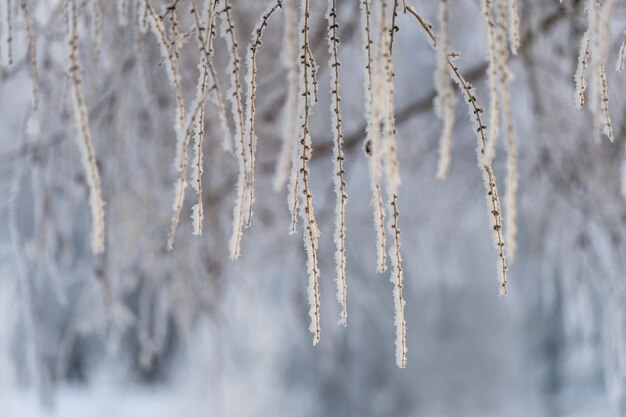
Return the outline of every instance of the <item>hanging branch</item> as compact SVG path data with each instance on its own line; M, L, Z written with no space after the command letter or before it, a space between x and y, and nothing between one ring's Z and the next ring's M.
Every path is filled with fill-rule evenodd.
M389 253L391 258L392 272L390 279L394 287L393 293L394 297L394 321L396 332L395 340L396 352L396 363L399 368L405 368L407 363L406 324L404 311L405 309L405 301L403 295L403 273L402 260L400 248L400 231L398 223L399 212L397 206L397 195L393 194L390 204L392 213L390 223L390 227L392 231L394 244Z
M32 115L28 124L28 129L30 134L35 134L38 132L37 119L37 115L39 108L39 104L40 100L39 95L39 78L37 66L38 65L37 56L37 51L36 38L35 38L32 12L30 4L30 0L22 0L22 8L24 12L26 24L28 48L30 57L32 92Z
M105 235L104 202L102 198L101 183L92 142L87 110L82 87L82 80L78 52L78 41L79 43L77 24L77 0L69 0L67 7L69 30L69 53L68 57L69 69L68 69L72 83L72 96L75 116L80 132L79 146L82 156L82 161L86 176L89 189L89 199L92 221L91 233L92 249L95 254L103 253L105 248Z
M7 26L6 31L7 31L6 35L8 64L9 66L13 65L13 18L12 5L11 0L5 0L6 14L6 22Z
M93 50L94 60L97 64L100 58L102 45L102 12L100 2L100 0L91 0L92 24L92 34Z
M196 192L197 196L197 203L192 207L193 235L202 235L204 214L202 196L203 152L203 143L205 130L204 126L205 110L205 106L201 105L194 129L194 158L192 164L194 168L192 179L192 186ZM206 94L208 83L208 72L207 67L203 65L199 65L200 78L199 83L199 89L196 94L202 96Z
M337 298L341 306L340 325L347 326L347 287L346 280L345 215L348 196L346 190L344 162L341 104L339 77L340 60L338 55L339 41L338 34L339 30L337 0L329 0L326 18L328 22L328 36L330 80L331 106L331 115L333 135L334 189L336 200L334 241L336 246L335 255L335 263L337 290Z
M207 88L206 79L203 75L200 78L195 100L190 109L185 122L182 128L177 129L176 169L180 173L176 181L174 202L172 208L174 212L172 217L170 230L167 241L167 250L172 250L176 230L180 219L180 215L184 200L184 195L187 184L186 176L188 165L188 154L187 149L194 129L200 129L196 123L203 112L204 103L209 93L215 88ZM194 208L194 226L197 226L201 221L199 210Z
M587 84L585 79L585 75L590 59L590 41L589 30L586 30L581 39L580 49L579 51L577 67L574 79L575 79L575 96L574 96L576 108L580 109L584 106L585 100L585 92Z
M255 164L255 155L257 138L255 132L255 108L257 65L256 67L257 52L259 47L262 43L261 38L270 18L274 12L282 7L282 0L275 0L275 2L271 3L264 12L254 29L251 36L252 40L251 44L248 49L246 60L247 73L245 78L248 88L248 93L246 99L245 128L245 135L248 136L249 165L248 198L248 204L245 221L247 226L251 225L255 195L255 182L254 178Z
M488 64L489 111L489 124L491 128L487 138L484 155L487 164L491 164L495 154L495 148L499 131L499 112L498 83L498 72L499 60L497 48L495 32L496 26L492 13L493 5L491 0L481 0L481 8L486 24Z
M520 39L519 28L520 24L518 10L518 0L508 0L508 15L509 19L508 26L508 30L509 40L511 52L513 55L517 55L520 47Z
M393 64L393 50L391 42L391 35L395 29L388 29L387 22L387 16L388 0L382 0L380 11L381 28L379 39L379 63L376 70L384 72L378 76L384 80L384 93L385 101L381 103L384 115L383 122L383 148L385 171L385 182L389 214L389 228L393 238L393 244L388 251L391 259L392 273L389 279L394 286L393 294L394 300L394 320L396 331L395 343L396 349L396 363L399 368L405 368L407 362L406 325L404 312L405 302L403 295L403 274L402 259L400 249L400 231L398 221L399 214L398 209L398 191L400 180L395 137L396 132L395 125L395 107L394 102L395 94ZM397 6L397 1L392 12L392 23L395 19L393 15Z
M298 87L299 74L298 59L297 15L294 9L293 0L284 0L285 22L285 29L283 39L282 60L287 69L287 82L288 86L287 97L283 111L283 118L284 122L282 131L283 139L283 143L280 155L277 162L274 180L274 190L278 192L284 187L292 171L290 167L293 150L295 146L297 131L297 117ZM295 223L292 218L290 232L295 232ZM297 178L293 178L289 182L297 184ZM291 206L289 200L287 205Z
M163 23L158 15L148 2L146 8L151 28L159 43L162 57L167 62L166 71L170 83L175 92L177 105L176 110L175 128L177 129L183 126L184 122L184 109L181 82L177 57L177 52L172 50Z
M312 103L311 78L311 63L308 55L309 49L309 32L310 0L304 0L301 4L300 29L300 49L301 79L299 87L301 98L298 105L298 119L300 123L298 135L299 145L294 150L292 163L294 168L299 170L299 182L290 185L290 197L299 198L298 208L300 216L303 222L304 234L304 245L307 256L308 282L308 299L310 307L309 312L311 323L309 328L313 336L313 345L319 342L321 333L319 303L319 290L318 283L319 273L317 256L319 231L314 214L312 196L309 181L309 170L308 165L312 152L312 147L309 127Z
M440 41L435 47L437 58L437 69L435 75L436 96L434 102L435 113L443 123L443 127L439 143L439 158L436 177L441 180L445 180L447 176L450 164L451 158L452 137L454 128L455 117L454 108L456 104L456 100L450 78L450 74L447 60L450 52L449 43L449 29L448 0L441 0L439 4L439 37Z
M371 0L361 0L360 9L362 32L362 40L365 59L365 74L364 79L365 101L366 136L364 149L368 158L370 185L372 196L373 217L376 234L377 272L384 272L387 266L386 253L386 245L384 211L381 184L381 172L380 161L381 157L380 142L380 137L375 120L375 105L374 100L376 96L374 89L372 47L371 10Z
M222 22L222 37L226 40L229 56L229 63L226 71L230 75L231 85L228 94L231 103L232 115L235 122L235 152L239 167L238 180L236 190L236 199L233 211L233 231L230 241L230 256L232 260L237 260L240 255L241 241L245 219L246 191L249 183L248 162L249 155L246 149L245 140L244 114L242 102L242 88L240 80L240 62L238 50L238 44L235 37L234 25L231 13L231 7L228 0L224 0L224 8Z
M505 200L507 209L505 218L506 222L505 235L505 239L508 245L508 253L509 259L514 260L517 244L516 240L517 230L517 194L519 178L518 177L518 152L514 126L511 100L510 93L510 84L512 77L508 64L509 56L506 37L507 29L506 19L507 17L507 9L504 0L497 0L497 17L496 36L498 55L499 95L503 114L508 152L507 159L507 171Z
M500 273L500 294L504 295L508 292L507 273L504 238L503 236L500 203L496 181L491 164L486 161L484 157L487 140L485 132L487 127L482 120L483 109L477 105L477 98L474 94L472 85L464 79L458 68L452 61L459 55L452 52L448 60L448 64L451 70L452 79L456 82L464 97L468 107L469 114L474 126L474 130L478 145L476 149L478 165L482 172L486 195L487 208L490 215L493 243L498 255L498 262ZM436 39L426 23L411 6L407 6L407 10L417 21L431 41L436 45Z
M202 63L207 69L211 78L210 81L215 87L215 93L212 97L212 101L216 105L218 118L224 137L222 142L224 151L232 152L232 141L227 119L226 108L224 104L221 86L218 79L212 57L213 53L213 41L216 35L216 19L218 14L216 8L220 0L208 0L207 14L208 28L204 26L196 1L192 0L192 12L195 20L196 38L202 54Z

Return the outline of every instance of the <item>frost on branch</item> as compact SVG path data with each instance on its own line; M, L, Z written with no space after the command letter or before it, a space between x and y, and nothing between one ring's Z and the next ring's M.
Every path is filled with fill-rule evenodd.
M167 241L167 250L172 249L176 231L179 221L184 199L185 190L187 186L188 150L189 143L195 129L197 131L203 130L203 126L199 126L195 123L204 123L198 121L199 116L204 115L203 111L204 103L209 93L214 89L206 86L207 79L202 72L199 81L196 97L190 108L183 127L177 129L177 137L175 167L179 174L178 178L175 185L175 196L172 208L174 212L172 217L170 230ZM194 230L198 231L201 220L200 206L193 209ZM200 162L200 155L198 153L196 163L196 171L202 168L197 166ZM201 141L198 137L196 140Z
M313 345L317 344L320 339L321 330L320 323L320 308L318 280L319 276L318 261L318 241L319 231L314 213L312 195L309 182L309 168L308 164L312 153L312 146L310 132L310 120L313 101L313 83L309 39L310 0L304 0L301 4L301 9L299 29L300 58L301 70L299 85L298 119L299 123L298 134L298 145L294 149L292 162L294 169L298 169L297 182L291 185L291 197L298 200L298 211L303 224L304 245L307 257L309 314L311 321L309 329L313 335Z
M608 0L603 3L599 0L588 0L586 8L588 20L588 27L582 38L575 78L575 106L580 109L584 105L586 85L585 75L587 67L591 66L590 95L590 109L593 116L593 134L595 143L599 143L601 133L608 137L611 143L614 139L611 118L609 110L608 84L605 70L609 44L609 27L608 22L613 5L613 0Z
M478 105L476 96L474 95L472 86L463 78L458 68L450 60L450 64L454 75L454 80L458 85L465 98L468 108L469 114L473 122L475 134L477 139L477 149L478 165L482 172L486 195L486 202L491 221L491 227L494 247L496 248L498 255L498 261L500 272L500 294L504 295L508 292L507 283L507 268L505 255L500 203L496 181L491 164L487 164L484 157L486 142L485 131L487 128L482 121L481 115L483 111Z
M232 260L237 260L239 256L245 216L246 192L249 182L248 162L249 156L245 142L245 135L242 85L240 81L240 62L231 7L228 0L224 0L224 7L221 31L222 37L226 40L229 56L229 62L226 71L230 76L231 86L227 94L231 103L232 114L235 124L235 156L238 162L239 170L236 192L236 198L233 213L233 230L230 241L230 256Z
M248 171L249 179L247 187L248 191L246 214L245 220L246 226L250 226L252 219L255 194L254 190L255 186L254 174L255 168L255 155L257 138L255 131L255 102L257 83L256 84L257 68L257 53L258 49L263 42L261 41L264 29L268 26L269 19L274 13L274 12L282 7L282 0L276 0L270 3L255 26L251 36L252 39L246 55L246 63L247 71L245 79L248 88L246 97L245 124L244 132L248 139L249 167Z
M488 69L489 109L489 125L491 128L487 136L487 140L484 151L481 156L485 158L485 164L491 164L495 155L495 151L496 143L499 131L499 115L500 107L498 93L498 68L499 60L495 34L496 26L493 16L493 7L492 0L481 0L481 8L486 24L488 64Z
M146 3L147 13L149 18L150 26L159 44L162 56L166 61L166 72L169 81L175 91L177 104L176 111L175 128L179 128L183 126L184 122L184 109L181 82L178 59L178 52L171 47L176 45L176 41L169 42L166 30L160 17L148 2ZM175 15L175 8L170 14L172 22L175 22L174 13ZM173 34L177 33L173 30Z
M379 113L376 109L375 97L379 97L382 92L379 88L382 83L374 79L374 64L372 47L371 0L360 0L360 10L362 33L362 41L365 58L365 72L364 76L366 129L365 150L368 157L369 176L372 195L371 204L373 208L374 227L376 234L376 247L377 259L376 268L378 272L384 272L387 268L384 211L381 182L381 138L377 123L380 119Z
M334 233L335 251L335 263L337 290L337 298L341 306L340 324L347 326L347 300L345 238L346 229L345 222L347 197L344 163L341 103L339 77L340 62L338 57L339 35L337 0L328 0L327 18L329 31L328 36L330 80L331 106L331 114L333 137L333 160L334 166L333 179L336 202L335 209L335 229Z
M459 88L468 107L468 113L473 125L474 131L477 141L477 157L478 165L481 171L485 188L487 209L489 214L493 243L498 255L498 265L500 272L500 295L507 294L507 269L501 213L500 202L496 181L492 166L484 157L487 140L485 132L487 127L482 120L483 109L478 105L476 96L473 91L473 87L465 80L457 66L452 62L459 55L452 53L448 59L448 64L451 70L451 76ZM429 26L425 21L411 6L407 6L407 10L417 21L431 41L436 45L436 40Z
M298 56L297 15L293 0L284 0L284 26L283 45L281 57L283 64L287 69L287 98L282 112L283 116L283 121L281 130L283 143L277 162L273 185L275 191L279 191L284 187L292 172L291 165L292 155L296 140L297 132L297 111L299 71L298 60ZM298 179L292 178L289 183L295 183ZM288 197L288 203L291 212L290 200ZM295 231L292 226L291 231Z
M454 128L455 116L454 107L455 109L456 99L454 89L452 88L447 60L450 52L449 43L449 18L448 14L449 0L441 0L438 13L439 23L439 41L435 47L437 55L437 69L435 73L435 86L437 94L434 101L434 105L435 113L443 123L443 127L439 143L439 158L436 177L439 179L444 180L447 176L450 164L451 157L452 137Z
M87 109L83 91L83 84L78 53L78 29L77 0L69 0L67 7L69 30L69 42L68 70L72 83L72 100L76 122L80 133L78 143L82 157L82 162L85 172L89 189L89 200L92 222L91 233L92 249L94 253L102 253L105 249L105 235L104 202L102 198L101 183L92 142Z
M196 38L201 51L203 64L209 73L211 82L214 86L216 91L211 97L217 109L218 118L222 132L224 136L222 141L224 150L232 152L232 140L230 136L230 130L227 119L226 108L224 104L222 90L217 75L213 61L213 41L217 33L216 24L216 20L218 13L216 8L220 0L207 0L207 23L205 24L201 16L196 0L192 0L192 14L194 15Z

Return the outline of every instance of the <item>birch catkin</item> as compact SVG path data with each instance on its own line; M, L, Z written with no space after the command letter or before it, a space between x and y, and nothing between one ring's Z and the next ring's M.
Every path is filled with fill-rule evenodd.
M82 162L86 175L89 192L89 202L92 221L91 233L92 251L97 254L105 251L105 235L104 202L102 198L101 183L92 142L87 109L83 93L81 72L78 54L78 31L77 0L69 0L67 7L69 30L69 42L68 69L72 83L72 99L76 121L80 133L78 142L82 157Z

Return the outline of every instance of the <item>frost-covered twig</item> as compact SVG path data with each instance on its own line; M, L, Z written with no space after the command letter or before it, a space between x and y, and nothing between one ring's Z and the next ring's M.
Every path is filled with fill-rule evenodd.
M437 69L435 75L435 79L436 95L434 103L435 113L443 123L443 127L440 139L439 152L439 158L436 178L443 180L447 177L451 159L452 138L454 126L455 116L454 109L456 102L455 94L451 84L449 69L447 60L450 52L449 45L448 9L449 5L448 0L441 0L439 4L439 37L440 41L435 47L437 55Z
M387 16L388 0L382 0L381 5L381 21L380 42L377 60L377 71L381 71L380 78L384 84L382 88L384 92L381 97L380 108L382 112L382 149L386 184L387 186L388 198L391 198L389 194L396 194L400 183L399 166L397 158L395 116L395 92L393 66L393 54L390 37L391 32L387 24Z
M301 69L299 88L301 98L298 105L298 119L300 123L298 135L299 145L294 150L292 162L295 168L299 170L299 178L297 189L294 183L291 188L300 199L299 204L299 214L303 222L304 230L304 244L307 255L308 285L309 314L311 319L310 330L313 334L313 345L317 344L320 339L321 329L320 325L319 294L318 278L319 274L317 254L319 230L315 218L311 191L309 181L309 173L308 162L311 158L312 148L309 126L312 106L311 75L311 66L308 55L309 47L309 32L310 0L304 0L301 4L301 10L299 30Z
M184 195L187 184L186 176L188 165L188 154L187 150L191 136L193 135L194 129L198 129L196 122L199 116L203 114L202 110L205 101L208 95L214 88L207 88L207 81L203 72L198 86L195 101L190 108L183 127L177 129L177 143L175 167L179 175L176 181L174 202L172 208L174 212L172 217L170 230L167 241L167 250L172 250L176 231L179 221L184 199ZM198 223L199 215L194 218L194 226ZM196 209L194 207L194 214Z
M93 53L95 62L98 62L101 53L102 39L102 12L101 7L100 0L91 0L92 24L92 33Z
M436 37L433 31L432 24L425 19L420 15L419 15L413 7L409 5L405 5L405 12L407 12L416 19L417 23L421 26L427 36L427 39L432 47L435 48L437 43Z
M390 202L391 210L390 227L392 231L394 244L389 251L389 255L391 258L392 273L390 279L394 287L393 293L394 295L394 320L396 331L395 341L396 349L396 363L399 368L405 368L407 363L406 324L404 311L405 307L405 301L403 295L403 275L402 260L400 248L400 230L398 222L399 213L397 205L397 195L394 194Z
M86 175L89 191L89 199L92 221L92 231L91 236L93 253L104 253L105 245L105 235L104 202L102 198L101 183L92 142L87 110L82 87L82 80L78 52L78 31L77 0L69 0L67 7L69 30L69 41L68 70L72 83L72 96L75 116L80 132L79 146L82 156L82 162Z
M22 9L23 9L26 22L27 36L28 46L30 58L31 71L32 93L33 115L29 123L29 127L30 133L35 133L38 129L36 125L36 115L38 111L40 98L39 97L39 78L37 66L38 65L37 58L37 48L34 30L32 11L31 9L30 0L22 0Z
M240 255L240 250L244 224L246 199L246 191L249 179L248 166L248 153L246 149L242 89L240 78L240 62L238 50L238 44L236 40L231 7L228 0L224 0L224 8L222 26L222 35L226 41L229 55L229 63L227 67L227 72L230 76L231 84L228 94L231 104L232 115L235 122L235 155L238 161L239 171L236 189L236 199L233 211L233 231L230 241L230 258L235 261Z
M347 326L347 300L345 235L346 231L345 220L345 210L348 197L346 190L343 145L342 120L339 75L340 62L338 54L339 40L339 32L337 0L328 0L327 16L329 31L328 36L330 79L331 107L331 113L333 136L334 188L336 200L335 213L335 224L334 239L336 247L335 253L337 292L337 298L341 306L340 324Z
M371 0L360 0L360 7L363 51L365 56L365 74L364 79L365 101L366 134L365 149L368 159L369 174L372 197L373 216L376 235L376 251L377 255L376 268L377 272L385 272L387 263L386 258L386 245L384 211L381 184L381 174L380 159L381 155L380 144L380 134L375 121L374 106L375 93L374 89L372 41L371 12Z
M514 55L517 55L520 45L519 23L518 0L508 0L508 15L509 19L508 28L509 40L511 51Z
M392 272L390 280L394 286L393 294L395 307L394 320L396 331L395 343L396 347L396 363L399 368L405 368L407 360L406 335L406 326L404 312L405 303L402 292L403 286L403 274L402 259L400 249L400 231L398 221L399 214L398 209L398 191L400 180L395 137L396 132L395 125L395 108L394 103L395 93L393 67L393 49L391 43L391 35L393 28L389 30L387 26L387 14L388 0L382 0L380 8L381 12L380 18L381 28L379 38L379 54L381 59L377 66L377 71L385 71L380 76L385 82L383 95L385 100L382 104L384 114L383 123L383 146L386 192L388 200L389 220L389 228L393 238L393 244L388 251L391 259ZM398 4L394 4L393 14Z
M397 31L399 31L399 27L397 25L397 15L398 17L397 10L399 5L399 1L397 0L393 0L392 14L391 19L391 25L389 29L389 50L391 51L393 48L394 36Z
M515 133L511 100L510 93L510 84L512 77L508 64L509 56L506 38L507 27L506 22L507 12L504 0L497 0L497 19L496 36L498 52L498 57L499 95L502 108L508 153L507 158L507 171L505 200L507 209L505 215L506 224L505 231L505 239L508 245L508 253L509 259L514 260L516 250L517 220L517 194L519 178L518 177L518 151Z
M600 64L599 74L600 78L601 86L601 107L603 114L603 132L609 139L612 143L614 140L613 131L611 117L609 111L609 107L608 86L605 68L604 64Z
M486 196L487 207L491 221L491 232L493 236L493 242L498 254L498 261L500 272L500 295L506 294L508 290L507 285L507 269L504 239L503 235L500 202L495 176L491 164L486 163L484 156L487 140L485 132L487 127L482 120L483 109L477 104L477 98L473 92L473 87L465 80L457 66L453 63L453 59L457 57L457 54L452 53L448 59L448 63L451 70L451 77L456 82L464 97L468 108L468 112L474 127L474 131L477 141L477 153L478 165L482 173ZM424 21L420 16L411 6L407 6L407 11L414 16L429 38L436 44L436 39L432 33L424 23Z
M175 127L180 128L184 123L184 109L181 82L177 57L177 52L172 50L167 35L165 28L161 19L149 3L146 3L147 13L149 18L150 26L159 43L162 57L167 61L166 72L170 83L175 92L177 105L176 112Z
M194 168L192 176L192 186L196 192L197 196L197 202L192 208L193 234L198 235L202 235L204 213L203 208L202 193L203 155L204 126L205 106L201 105L198 116L195 121L194 134L194 158L192 164ZM197 96L205 96L208 86L209 71L205 65L199 65L199 69L200 75Z
M6 32L7 54L7 58L8 62L7 62L9 66L13 64L13 17L12 4L11 0L4 0L5 7L6 21Z
M489 125L491 130L487 136L487 141L484 154L486 164L491 164L495 154L495 150L497 139L499 132L499 106L500 108L498 93L498 70L499 60L495 33L496 27L492 12L493 8L492 0L481 0L481 9L486 23L488 67L489 111Z
M255 164L255 155L257 138L255 132L255 109L257 65L256 67L257 52L260 45L264 29L268 26L269 19L274 13L274 12L282 7L282 0L274 0L263 13L252 33L252 41L248 49L246 56L247 73L245 79L248 88L246 100L245 127L245 134L248 138L249 164L249 178L247 186L248 192L247 202L248 202L245 221L247 226L251 225L255 195L255 182L254 178Z
M590 57L590 40L589 31L585 31L581 39L580 49L579 51L577 67L575 75L575 96L574 96L576 108L580 109L583 107L585 100L585 92L587 84L585 78L585 73L589 63Z
M224 104L221 86L215 68L212 57L213 51L213 41L216 35L216 23L217 11L215 10L220 0L208 0L207 15L208 23L207 27L204 26L196 1L192 0L192 14L194 15L197 40L203 55L203 64L206 66L216 91L212 96L212 100L216 107L218 118L224 137L222 142L224 151L232 152L232 140L230 136L230 130L227 119L226 108Z
M287 97L283 111L283 120L284 120L282 132L283 138L283 143L280 155L278 159L273 185L275 191L280 191L285 185L290 174L291 159L296 140L297 130L297 119L298 81L299 77L298 54L297 21L297 16L293 2L293 0L284 0L285 29L283 39L284 46L282 52L282 58L287 70L287 80L288 86ZM297 179L293 178L291 182L296 183Z
M485 187L487 206L491 220L491 226L493 238L493 242L498 254L498 259L500 270L500 294L503 295L507 293L507 271L502 224L500 202L495 176L491 164L487 164L484 158L486 139L485 131L487 128L482 121L481 115L483 111L478 105L476 96L474 95L472 86L463 78L458 68L450 59L450 65L454 76L453 78L459 87L465 97L468 106L469 114L473 121L476 138L478 143L477 148L478 164L483 174L483 179Z

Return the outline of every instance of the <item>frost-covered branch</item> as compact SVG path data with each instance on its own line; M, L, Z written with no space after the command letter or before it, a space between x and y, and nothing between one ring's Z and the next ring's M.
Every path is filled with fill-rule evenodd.
M334 239L336 248L335 253L335 262L337 289L337 298L341 306L340 324L347 326L347 295L346 272L346 255L345 238L346 228L345 224L347 196L344 163L342 122L339 74L340 63L338 54L339 40L339 30L337 0L328 0L327 18L329 30L328 36L330 80L331 104L331 115L333 135L334 188L336 201L335 210L335 224Z
M240 255L243 230L245 219L246 192L249 182L248 161L249 155L246 148L245 137L243 98L242 86L240 80L240 62L238 48L238 43L235 36L235 30L231 7L228 0L224 0L224 8L221 31L222 37L226 40L229 56L229 62L226 73L230 75L231 86L227 94L231 103L232 114L235 124L235 155L238 161L239 171L236 189L236 198L233 213L233 230L230 241L230 256L232 260L237 260Z
M377 255L376 268L377 272L384 272L387 266L386 253L385 219L381 182L381 154L380 133L376 121L378 117L375 113L375 105L374 100L377 95L375 91L372 44L371 5L371 0L360 0L360 10L362 33L362 41L365 58L365 74L364 78L366 130L365 151L368 158L368 162L373 212L374 226L376 234L376 251Z
M246 100L245 127L245 134L248 138L249 166L248 196L247 198L248 204L246 214L246 225L250 226L252 219L255 194L255 182L254 178L255 166L255 155L257 138L255 131L255 103L257 83L256 84L257 68L257 53L258 49L263 42L261 41L264 29L268 26L269 19L274 13L274 12L282 7L282 0L274 0L266 9L257 23L252 33L252 40L246 56L246 61L247 73L245 79L248 88Z
M301 97L298 106L298 119L300 123L298 135L299 144L294 151L294 158L292 162L294 168L299 170L299 176L298 186L292 184L292 191L295 197L299 197L298 207L304 230L304 244L307 255L308 285L309 314L311 319L310 330L313 334L313 344L317 344L320 339L321 330L320 323L320 307L318 282L319 274L317 253L319 231L316 221L313 207L312 194L309 181L309 170L308 163L311 157L312 147L310 133L310 122L312 102L312 94L311 65L309 57L309 34L310 0L304 0L301 4L301 10L299 30L301 69L299 88Z
M105 235L104 202L102 198L102 192L101 183L92 142L87 109L83 91L83 86L78 51L78 27L77 0L69 0L67 7L69 30L69 41L68 70L72 83L72 99L76 122L80 132L80 138L78 142L82 157L82 162L86 175L89 191L89 199L92 221L91 239L93 252L97 254L105 251Z

